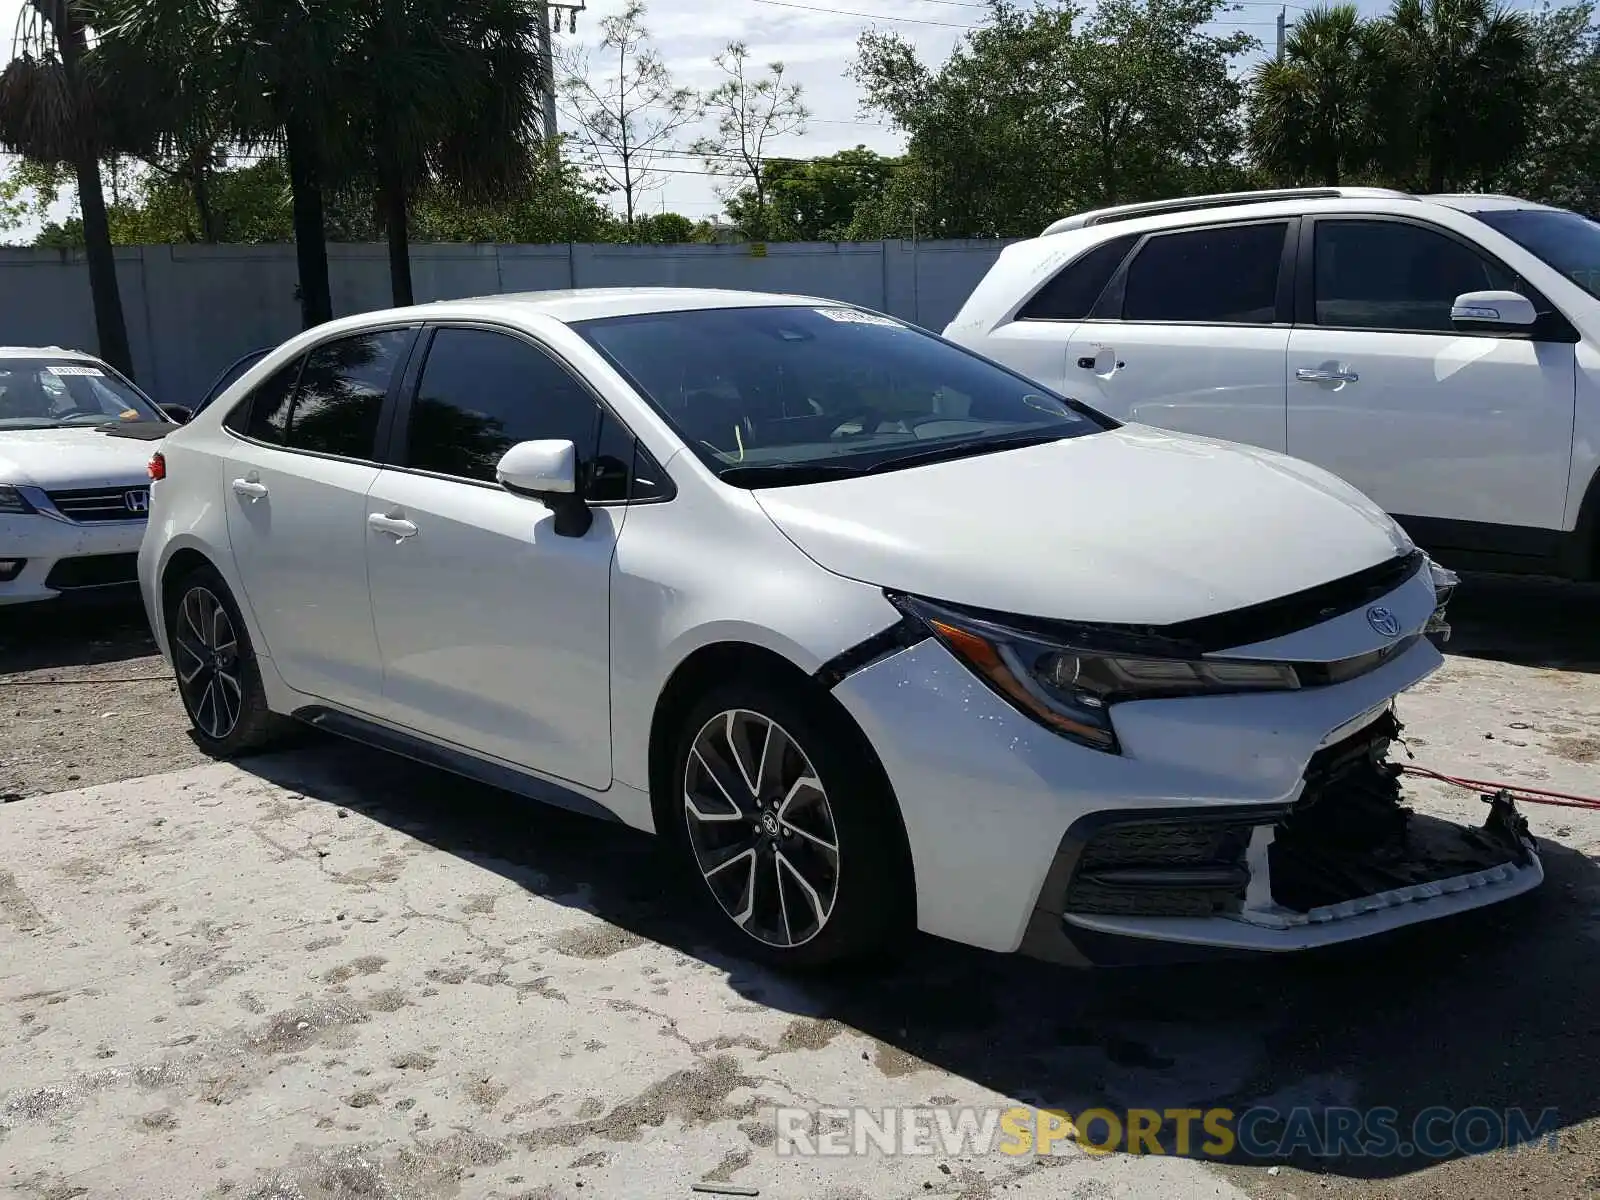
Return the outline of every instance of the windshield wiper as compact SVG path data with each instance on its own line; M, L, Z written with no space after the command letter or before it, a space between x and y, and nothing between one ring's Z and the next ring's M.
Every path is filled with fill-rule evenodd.
M1035 432L939 446L892 457L864 469L861 473L875 473L930 463L1037 445L1060 440L1066 435L1057 431Z
M781 486L830 481L858 476L868 473L868 469L827 462L794 462L730 467L719 472L718 478L731 485L745 487Z

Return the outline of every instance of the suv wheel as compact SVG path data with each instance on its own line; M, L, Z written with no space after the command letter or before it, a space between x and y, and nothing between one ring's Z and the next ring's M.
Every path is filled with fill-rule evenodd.
M172 592L167 609L168 639L180 696L192 723L195 739L207 754L223 758L265 747L286 723L269 710L245 624L221 576L209 566L190 572Z
M821 966L880 952L911 930L914 899L903 830L880 768L840 727L841 720L788 689L740 683L719 688L696 705L683 724L674 769L676 833L705 895L743 952L780 965Z

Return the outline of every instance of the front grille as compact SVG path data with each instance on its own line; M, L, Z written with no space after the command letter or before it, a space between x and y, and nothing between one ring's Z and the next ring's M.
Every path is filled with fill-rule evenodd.
M90 523L147 519L150 492L146 486L124 488L101 488L54 491L48 493L51 502L62 515L75 522Z
M76 589L104 587L137 583L137 553L123 553L69 558L58 561L51 569L45 581L45 586L54 590L69 591Z

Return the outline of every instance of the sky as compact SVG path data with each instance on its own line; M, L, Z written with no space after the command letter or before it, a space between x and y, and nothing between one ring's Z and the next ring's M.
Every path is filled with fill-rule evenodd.
M646 24L677 83L705 91L723 78L711 58L731 40L745 40L756 63L783 61L787 80L800 84L812 116L804 133L773 142L769 152L777 156L813 157L860 145L888 154L903 148L903 138L876 116L861 113L858 87L843 73L854 59L857 39L867 29L898 32L912 40L925 62L941 62L970 27L982 20L986 6L979 0L837 0L846 7L834 7L834 0L722 0L709 6L702 0L647 0ZM715 191L718 181L705 174L703 164L685 151L662 163L661 186L648 194L642 206L648 211L673 210L695 219L710 218L722 208ZM1244 0L1239 10L1219 25L1219 32L1239 27L1270 46L1279 4L1274 0ZM565 18L558 43L591 45L598 40L600 18L621 8L623 0L590 0L589 7L578 14L576 34L567 34ZM24 0L0 0L0 54L10 57L10 39ZM33 230L13 232L11 241L30 241ZM699 130L681 130L681 145L691 142ZM1305 5L1289 4L1290 20ZM1373 0L1364 0L1363 9L1377 7Z

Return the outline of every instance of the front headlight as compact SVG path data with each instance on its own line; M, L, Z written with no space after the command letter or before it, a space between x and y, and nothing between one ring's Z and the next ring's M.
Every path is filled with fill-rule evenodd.
M1162 654L1132 643L1126 651L1106 643L1116 638L1084 637L1097 644L1072 645L1069 638L1021 629L918 598L894 594L889 598L904 612L923 623L937 639L977 675L1021 711L1056 732L1097 749L1116 752L1117 744L1108 709L1120 701L1229 693L1297 689L1301 683L1291 664Z
M8 485L0 485L0 514L25 514L33 511L32 507L16 487Z

